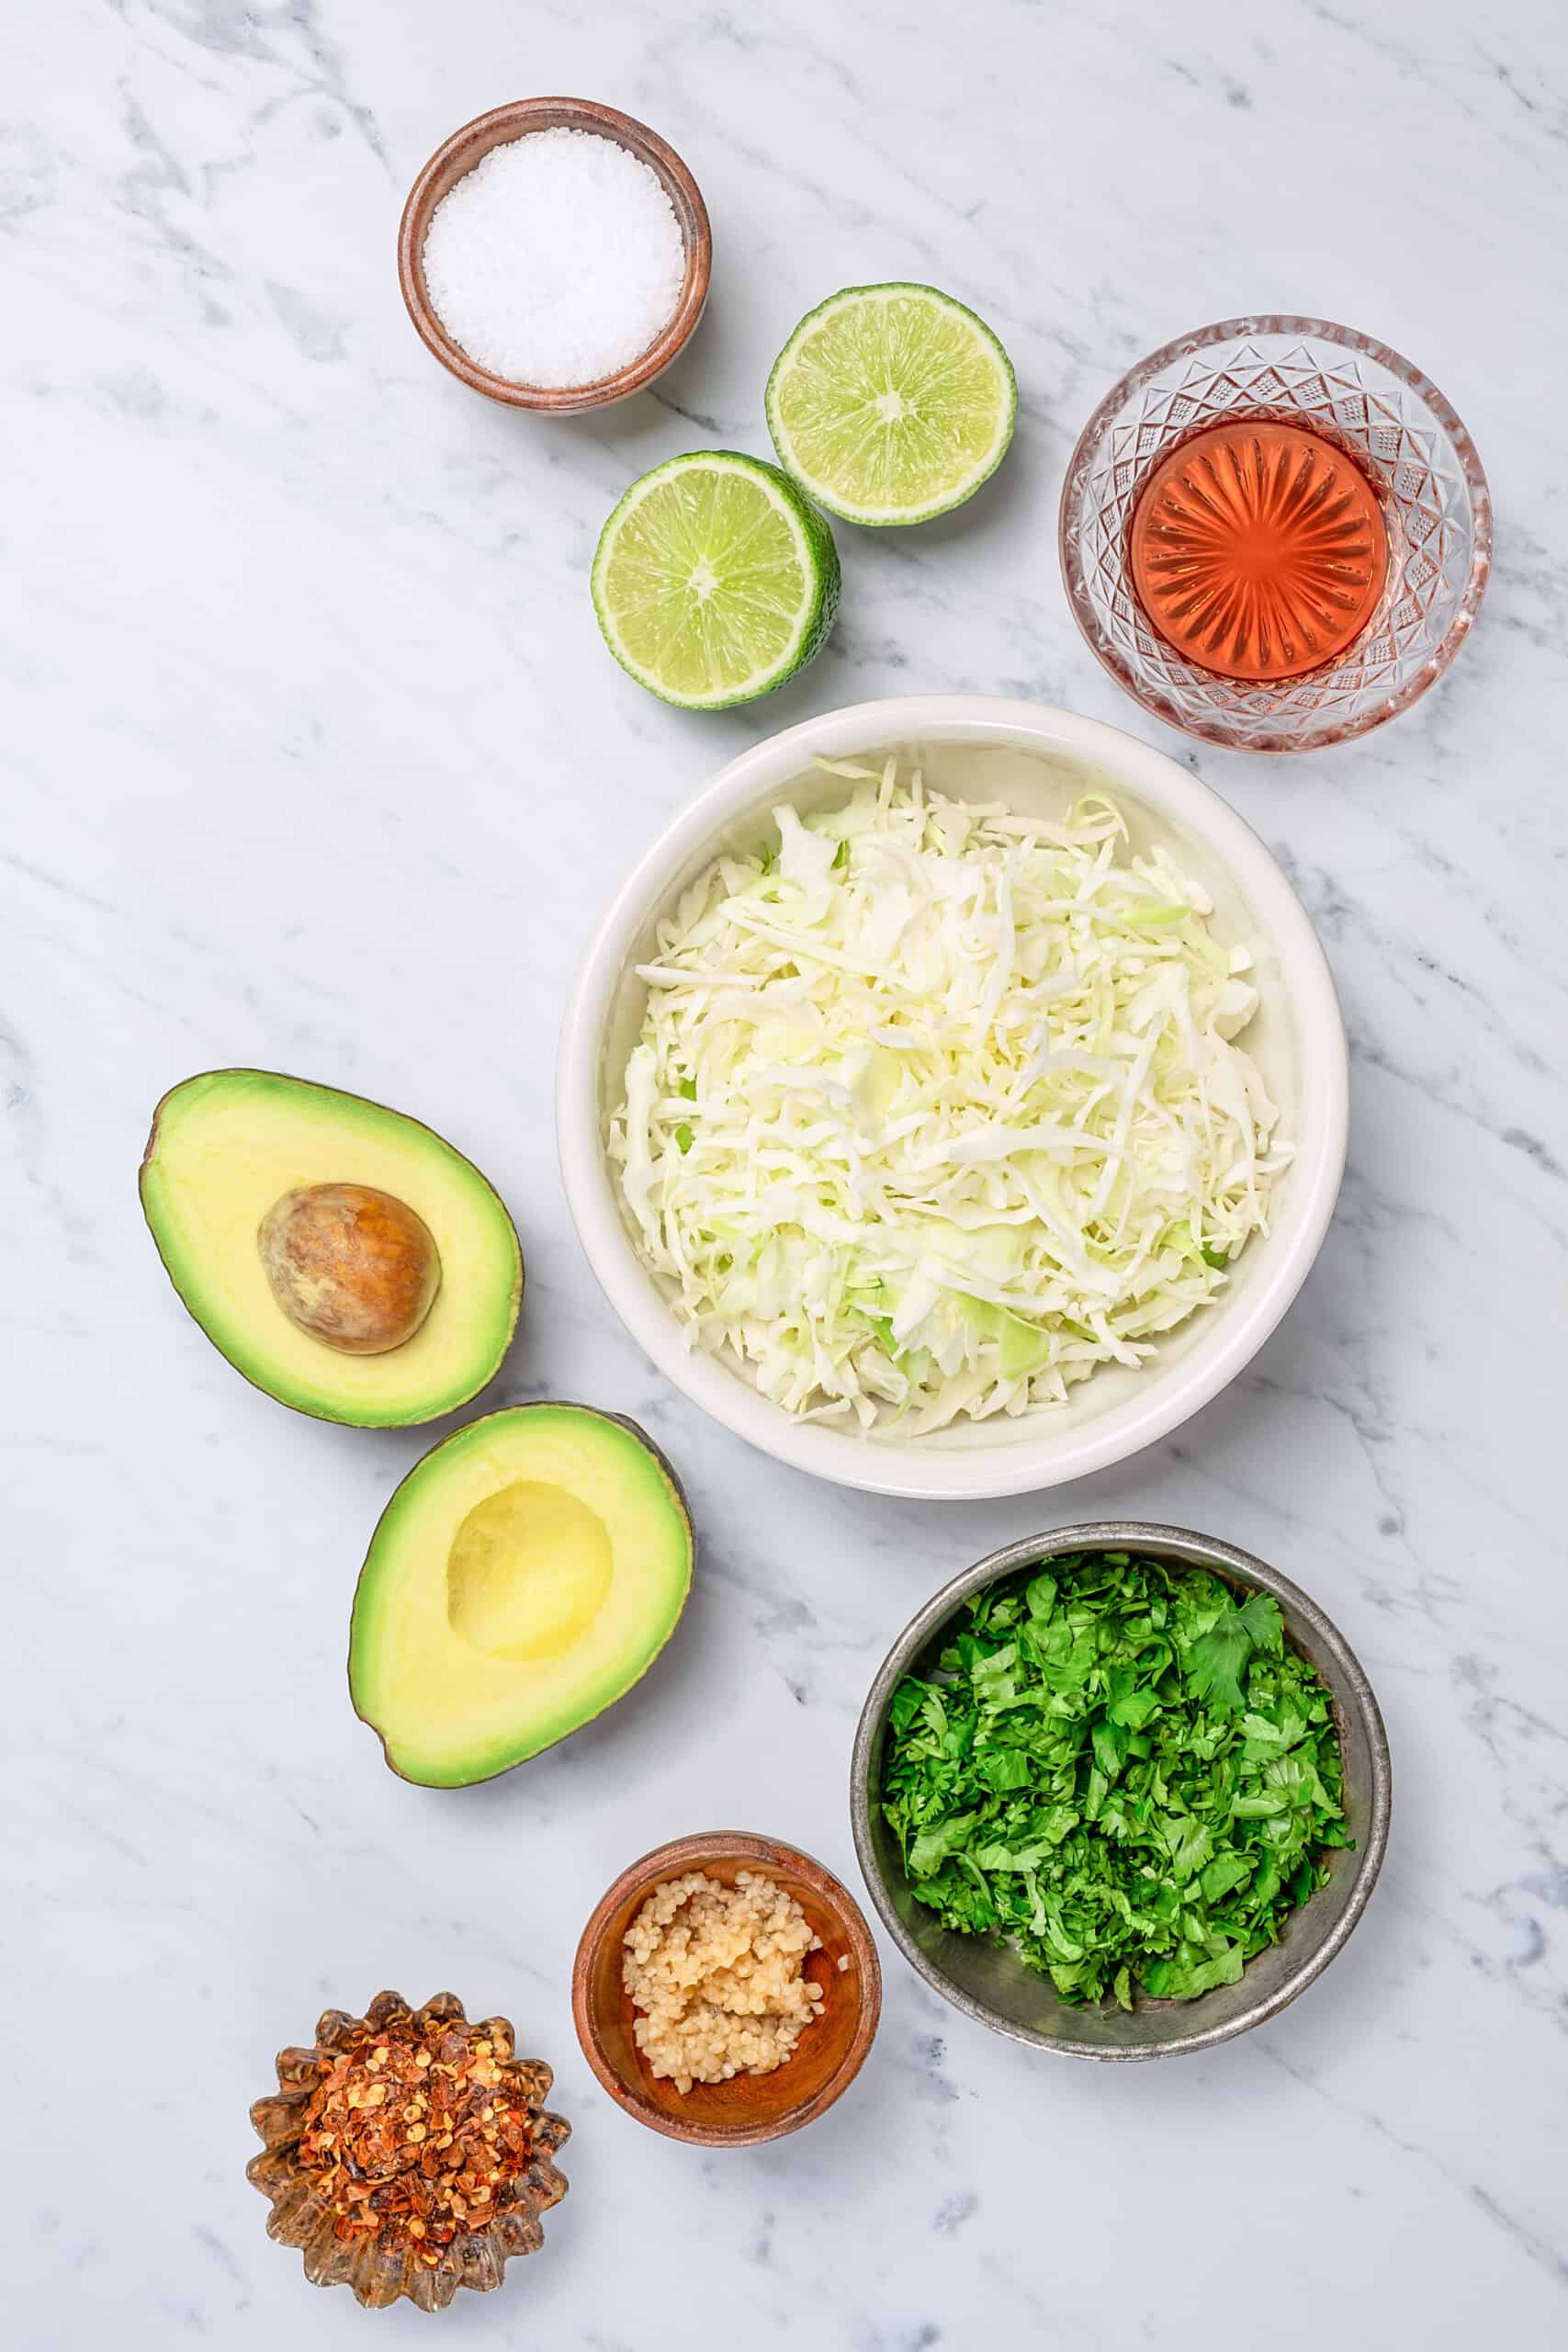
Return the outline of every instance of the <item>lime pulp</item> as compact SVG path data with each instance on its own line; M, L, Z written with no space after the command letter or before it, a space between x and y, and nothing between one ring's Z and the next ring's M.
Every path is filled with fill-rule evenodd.
M995 334L973 311L938 289L914 283L843 288L800 322L773 367L767 389L767 420L781 461L818 503L845 519L876 526L924 521L962 503L996 469L1011 438L1018 402L1010 360Z
M839 601L840 568L830 532L794 482L775 466L730 451L705 451L673 458L632 484L604 527L592 567L592 593L600 625L611 650L633 677L660 697L685 708L715 708L743 702L773 690L813 658L830 630Z

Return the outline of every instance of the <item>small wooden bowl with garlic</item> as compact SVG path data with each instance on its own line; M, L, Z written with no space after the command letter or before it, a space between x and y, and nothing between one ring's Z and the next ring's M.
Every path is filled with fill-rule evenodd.
M596 2077L618 2106L654 2132L705 2148L744 2147L781 2138L821 2116L850 2086L869 2052L880 2017L881 1978L878 1957L864 1916L844 1885L811 1855L764 1836L721 1830L690 1836L659 1847L623 1871L598 1904L582 1934L573 1972L573 2013L580 2041ZM650 1898L695 1876L721 1890L759 1891L778 1932L759 1934L724 1973L737 1977L756 1967L776 1985L778 1953L797 1959L811 2012L808 2020L778 2035L773 2019L737 2015L737 2050L775 2042L791 2046L764 2072L739 2071L717 2081L693 2080L683 2091L673 2075L653 2071L670 2042L670 2018L649 2019L628 1986L627 1959L645 1989L657 1969L660 1905L647 1912ZM723 2007L728 1996L722 1982L709 1982L693 1990ZM796 1905L811 1944L792 1925ZM800 2007L766 1995L769 2008Z

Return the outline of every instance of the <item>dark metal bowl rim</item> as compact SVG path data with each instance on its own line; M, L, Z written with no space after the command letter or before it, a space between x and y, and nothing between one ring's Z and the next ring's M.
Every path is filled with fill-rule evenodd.
M910 1620L891 1647L870 1690L858 1724L851 1767L851 1821L860 1869L882 1923L910 1964L943 1998L981 2025L1033 2047L1097 2063L1134 2062L1210 2048L1265 2022L1280 2013L1325 1970L1346 1943L1371 1899L1386 1850L1392 1806L1392 1763L1382 1715L1363 1668L1335 1623L1300 1587L1258 1556L1200 1532L1160 1523L1110 1520L1067 1526L1007 1544L952 1578ZM1168 2036L1134 2047L1099 2047L1024 2028L973 1996L934 1967L897 1916L884 1882L872 1840L871 1756L894 1691L926 1643L966 1598L984 1587L1054 1554L1124 1549L1163 1554L1269 1593L1306 1626L1333 1667L1333 1697L1363 1730L1371 1759L1369 1833L1354 1857L1353 1877L1343 1912L1331 1928L1272 1991L1221 2024L1192 2032L1175 2025ZM1178 2018L1185 2003L1159 2003Z

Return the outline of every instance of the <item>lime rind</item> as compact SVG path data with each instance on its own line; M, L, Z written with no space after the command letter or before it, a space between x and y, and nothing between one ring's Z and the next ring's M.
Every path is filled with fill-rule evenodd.
M738 451L683 452L633 482L603 527L592 567L592 592L602 632L615 660L646 689L674 707L694 709L731 707L773 691L815 656L831 630L840 599L840 563L830 531L793 479L776 466Z
M970 308L937 288L912 281L844 288L802 318L776 359L766 390L766 418L780 460L817 503L841 518L871 527L899 526L927 521L964 503L996 469L1010 443L1017 415L1017 385L1010 359L996 334ZM911 307L911 316L893 322L903 348L892 351L894 368L909 376L923 374L927 391L958 390L953 372L969 366L974 392L988 391L990 398L947 403L946 423L962 422L972 446L957 451L948 478L932 485L941 431L925 435L928 486L914 497L869 499L848 494L823 459L834 460L845 475L877 473L879 454L864 402L844 398L844 388L857 364L852 330L829 342L835 322L851 330L854 312L901 300ZM809 345L820 371L816 384L803 391L798 380ZM784 387L796 378L796 419L785 416ZM930 332L908 336L923 309Z

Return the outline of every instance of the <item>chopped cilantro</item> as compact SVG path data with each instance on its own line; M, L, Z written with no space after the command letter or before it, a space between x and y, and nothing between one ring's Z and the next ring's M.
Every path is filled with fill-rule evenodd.
M1071 2003L1133 2002L1134 1985L1150 1996L1187 1998L1238 1979L1248 1959L1280 1937L1285 1918L1325 1881L1328 1849L1351 1843L1342 1826L1342 1767L1328 1693L1307 1661L1286 1644L1278 1603L1260 1592L1239 1603L1215 1575L1116 1552L1053 1557L980 1593L929 1679L907 1678L891 1701L883 1800L916 1895L957 1931L1001 1935Z
M684 1155L690 1151L694 1139L694 1132L689 1124L682 1122L676 1126L674 1133L675 1141L681 1153Z
M682 1099L693 1101L697 1099L697 1087L694 1080L688 1077L681 1080L678 1086L678 1093Z

